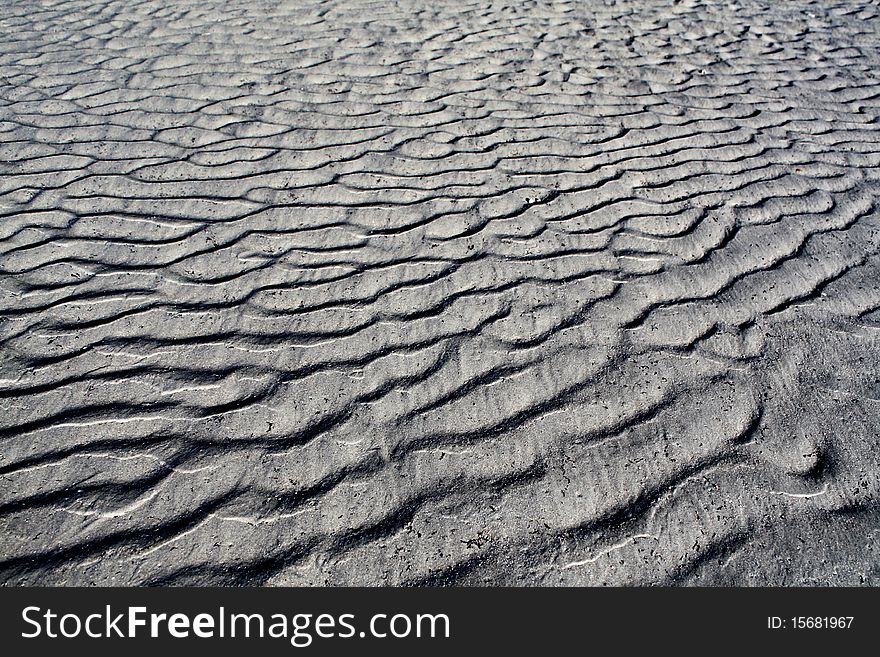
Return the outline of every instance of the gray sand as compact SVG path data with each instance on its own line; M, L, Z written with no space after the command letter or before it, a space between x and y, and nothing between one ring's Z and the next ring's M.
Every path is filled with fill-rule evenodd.
M880 210L880 8L874 2L683 1L561 2L170 0L37 2L5 0L0 17L0 395L0 581L12 584L875 584L880 582Z

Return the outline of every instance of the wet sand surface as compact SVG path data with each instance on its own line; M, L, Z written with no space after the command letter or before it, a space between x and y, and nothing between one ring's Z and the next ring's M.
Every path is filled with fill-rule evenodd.
M662 2L242 1L6 1L0 19L0 579L8 584L524 584L875 584L880 578L880 257L880 8L869 2Z

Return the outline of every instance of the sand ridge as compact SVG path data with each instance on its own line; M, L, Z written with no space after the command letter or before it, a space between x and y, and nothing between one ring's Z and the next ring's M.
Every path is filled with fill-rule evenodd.
M7 2L0 20L0 400L0 578L10 584L865 584L878 579L878 330L880 222L880 8L865 2L607 2L299 1Z

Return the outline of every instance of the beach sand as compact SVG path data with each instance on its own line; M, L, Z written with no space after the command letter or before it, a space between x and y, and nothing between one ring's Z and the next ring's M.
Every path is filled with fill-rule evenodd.
M880 581L880 7L870 2L683 1L553 2L171 0L31 2L6 0L0 18L0 577L5 584L442 585L861 585Z

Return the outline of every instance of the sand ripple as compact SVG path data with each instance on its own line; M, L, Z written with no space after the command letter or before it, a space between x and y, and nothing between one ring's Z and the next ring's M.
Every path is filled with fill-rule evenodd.
M7 583L441 584L860 583L878 582L880 258L880 9L866 2L579 2L84 0L38 3L6 0L0 20L0 370L0 578Z

